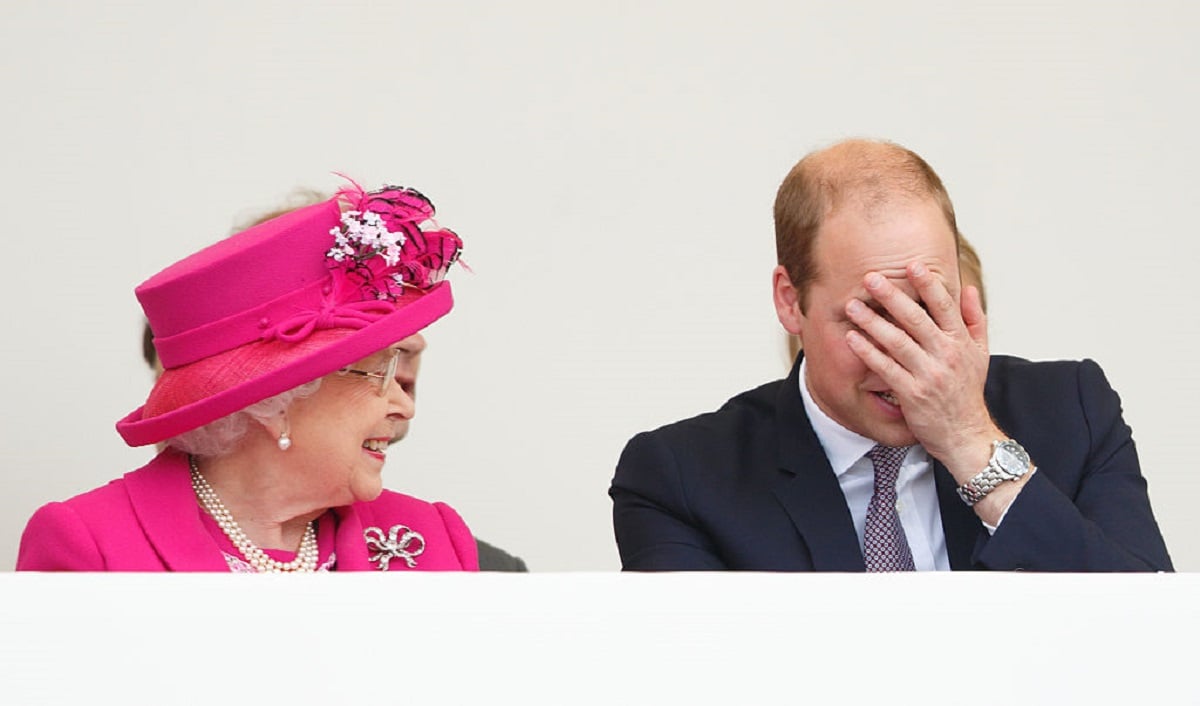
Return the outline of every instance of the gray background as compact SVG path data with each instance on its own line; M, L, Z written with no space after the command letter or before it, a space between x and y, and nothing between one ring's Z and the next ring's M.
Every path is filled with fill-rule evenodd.
M535 571L617 569L606 489L622 445L635 432L711 409L743 389L782 375L787 363L768 288L774 260L771 203L778 182L801 154L837 138L860 135L891 138L920 152L940 172L956 203L960 225L982 254L988 284L993 351L1040 359L1093 357L1122 395L1158 517L1178 569L1200 569L1193 507L1199 490L1189 449L1200 427L1192 218L1197 179L1196 39L1200 12L1187 2L703 2L313 3L272 1L101 3L9 1L0 12L0 103L7 272L0 282L4 306L0 567L12 567L21 528L38 505L87 490L147 461L149 451L124 447L112 425L143 400L152 378L140 359L140 312L131 289L159 268L225 235L235 223L278 205L294 187L335 188L337 169L372 187L385 180L415 186L433 198L443 223L462 234L473 274L455 274L456 311L430 329L413 432L387 464L388 486L455 505L479 536L521 555Z

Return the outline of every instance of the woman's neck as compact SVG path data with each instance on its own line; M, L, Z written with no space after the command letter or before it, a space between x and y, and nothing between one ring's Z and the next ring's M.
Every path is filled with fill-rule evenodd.
M195 458L196 468L215 492L226 509L248 538L261 549L296 550L309 523L323 513L325 509L306 506L297 498L289 497L289 490L295 483L289 483L288 472L276 462L263 458L243 446L226 456L209 458Z

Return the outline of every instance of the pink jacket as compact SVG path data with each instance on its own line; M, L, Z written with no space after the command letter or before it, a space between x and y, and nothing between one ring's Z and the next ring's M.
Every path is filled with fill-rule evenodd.
M16 569L32 571L230 571L218 545L203 523L191 483L186 456L168 451L157 456L149 464L101 487L62 502L52 502L40 508L29 521L22 536ZM370 561L382 544L385 548L393 527L404 526L419 533L426 543L411 569L402 557L388 561L388 571L429 570L478 570L477 547L471 532L456 511L442 503L430 503L386 489L377 500L333 509L337 518L335 545L337 571L377 571L380 562ZM376 548L368 547L368 531ZM402 529L392 540L404 537Z

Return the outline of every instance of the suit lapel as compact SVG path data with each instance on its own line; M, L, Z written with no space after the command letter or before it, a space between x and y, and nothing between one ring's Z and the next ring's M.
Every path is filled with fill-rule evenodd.
M935 481L944 536L951 569L956 571L973 569L971 559L975 546L985 529L975 513L961 500L956 491L957 484L946 468L939 461L933 460Z
M935 480L946 547L952 570L973 570L972 559L975 548L986 536L986 531L978 517L961 499L956 492L957 484L946 468L934 459ZM998 393L1000 383L993 367L990 365L984 393L990 412L993 408L993 400ZM998 419L999 423L1003 429L1007 420Z
M214 571L225 572L229 570L219 547L201 522L198 505L191 485L186 456L175 452L162 452L146 466L125 476L126 486L134 512L147 538L167 568L172 571Z
M772 491L787 513L811 552L813 571L865 571L865 566L851 515L836 477L805 413L798 386L799 356L789 376L778 390L776 402L776 422L779 440L778 473L773 483Z

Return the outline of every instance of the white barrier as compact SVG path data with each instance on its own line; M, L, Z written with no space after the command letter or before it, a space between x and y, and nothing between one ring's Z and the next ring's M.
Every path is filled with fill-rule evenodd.
M890 704L1199 703L1194 644L1200 625L1200 575L903 574L899 575L665 574L421 574L300 576L77 574L0 574L0 704L407 703L659 704L858 703L885 697Z

